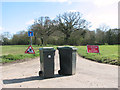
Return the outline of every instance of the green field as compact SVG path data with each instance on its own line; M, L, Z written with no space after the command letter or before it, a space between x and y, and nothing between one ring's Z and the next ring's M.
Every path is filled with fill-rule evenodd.
M2 47L2 55L8 55L8 54L21 54L24 55L25 54L25 50L28 48L29 45L7 45L7 46L0 46L0 47ZM38 51L40 47L43 47L44 46L32 45L33 49L35 50L35 52ZM53 46L50 45L47 45L47 47L53 47ZM55 46L54 47L55 47ZM0 52L1 53L1 52ZM1 54L0 55L1 55Z
M45 46L32 45L33 48L35 52L35 54L25 54L25 52L29 45L9 45L5 46L0 46L1 49L2 47L2 52L0 52L0 57L1 61L0 62L4 63L11 62L17 60L19 60L29 58L34 58L39 56L39 48L43 47ZM56 48L56 46L47 45L46 47L52 47Z
M118 45L103 45L99 46L100 50L100 54L92 53L87 53L87 51L85 50L87 50L86 46L74 46L78 48L77 52L78 52L79 55L85 58L95 61L102 63L107 63L116 65L120 65L120 63L118 61ZM35 55L33 54L26 54L24 53L27 48L30 45L11 45L7 46L0 46L1 49L2 47L2 56L0 56L1 60L2 58L2 63L11 62L11 61L23 59L28 58L34 58L39 56L39 48L42 47L44 46L42 46L32 45L32 46L36 53ZM56 49L57 46L49 45L46 46L49 47L54 47Z

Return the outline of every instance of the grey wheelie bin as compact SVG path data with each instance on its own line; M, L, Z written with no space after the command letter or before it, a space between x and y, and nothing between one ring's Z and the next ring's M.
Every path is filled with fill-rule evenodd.
M54 77L54 59L55 51L53 47L44 47L39 49L40 53L40 67L39 76L43 78L49 78Z
M74 75L76 71L76 52L77 48L69 46L70 47L57 47L57 48L59 51L60 67L60 70L57 72L61 75Z

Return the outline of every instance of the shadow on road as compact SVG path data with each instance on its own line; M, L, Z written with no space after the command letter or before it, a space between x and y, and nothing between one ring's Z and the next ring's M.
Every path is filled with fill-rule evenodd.
M3 80L3 84L8 84L19 83L31 81L38 80L47 80L45 79L44 79L38 76L34 76L30 77L23 78L15 79L7 79ZM64 77L62 75L56 74L55 74L53 78ZM46 78L49 79L53 79L51 78Z

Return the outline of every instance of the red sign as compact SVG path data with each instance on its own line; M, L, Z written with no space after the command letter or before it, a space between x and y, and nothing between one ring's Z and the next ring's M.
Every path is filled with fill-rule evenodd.
M96 45L87 45L87 53L101 53L99 51L99 47Z
M30 54L35 54L35 52L31 45L30 45L26 51L24 52Z

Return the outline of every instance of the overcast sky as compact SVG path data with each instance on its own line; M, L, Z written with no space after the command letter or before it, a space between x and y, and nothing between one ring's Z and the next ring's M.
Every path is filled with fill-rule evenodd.
M0 33L5 32L9 32L13 34L14 34L19 31L24 30L26 31L31 24L33 24L34 20L41 16L48 16L52 19L53 19L57 16L56 15L62 14L65 12L69 12L69 11L73 12L77 11L83 14L83 16L82 17L88 21L91 22L92 28L91 26L90 30L94 30L102 24L105 24L111 27L112 28L117 28L118 26L118 1L120 0L44 0L44 2L41 0L2 0L2 2L0 4L0 12L3 14L0 14L0 21L2 18L2 21L0 23Z

